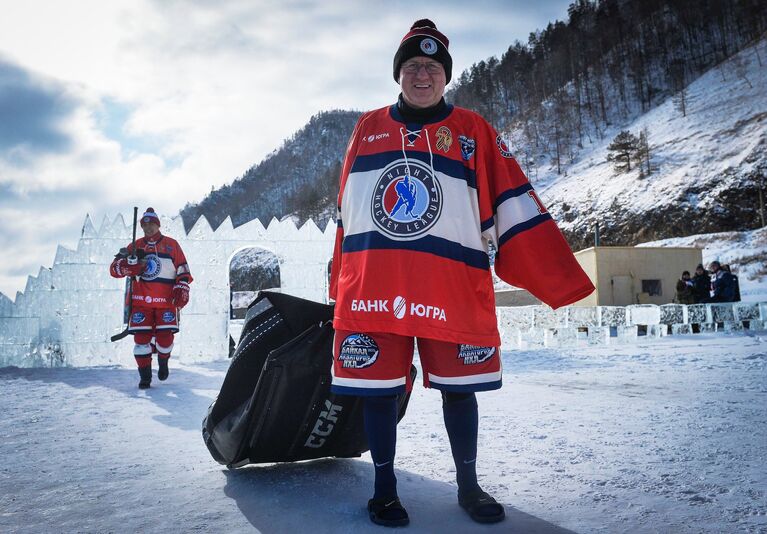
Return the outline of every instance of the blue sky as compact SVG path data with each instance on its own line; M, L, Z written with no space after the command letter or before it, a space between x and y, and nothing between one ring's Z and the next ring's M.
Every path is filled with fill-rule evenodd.
M334 109L369 109L392 103L399 91L392 78L392 58L401 39L415 19L430 17L450 40L454 79L473 63L504 52L516 39L526 42L529 34L556 19L565 20L569 0L510 1L363 1L143 0L80 0L71 3L52 0L0 0L0 165L0 244L10 259L0 263L0 290L13 299L29 276L52 264L57 244L75 247L86 213L99 225L100 219L151 205L161 213L174 216L185 203L198 201L213 188L229 183L266 156L319 111Z

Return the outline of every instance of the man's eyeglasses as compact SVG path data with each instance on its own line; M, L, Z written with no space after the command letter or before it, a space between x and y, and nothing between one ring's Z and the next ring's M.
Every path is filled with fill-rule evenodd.
M417 74L423 67L429 75L439 74L443 72L443 66L439 63L433 62L423 63L413 62L405 64L401 67L403 72L410 75Z

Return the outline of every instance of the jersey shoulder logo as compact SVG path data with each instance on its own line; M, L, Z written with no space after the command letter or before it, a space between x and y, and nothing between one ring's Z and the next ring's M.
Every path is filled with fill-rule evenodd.
M509 158L509 159L514 157L506 141L502 137L501 135L498 135L496 139L496 143L501 154L505 158Z
M446 126L441 126L436 133L437 141L436 146L438 150L441 150L447 153L452 145L453 140L452 133Z
M461 134L458 139L461 149L461 153L463 160L468 161L474 154L476 147L476 143L474 139L467 137Z
M392 163L383 171L374 188L371 206L371 215L377 227L387 235L396 239L412 239L425 234L437 221L441 215L443 197L440 184L427 165L418 160L412 159L406 161L402 159Z

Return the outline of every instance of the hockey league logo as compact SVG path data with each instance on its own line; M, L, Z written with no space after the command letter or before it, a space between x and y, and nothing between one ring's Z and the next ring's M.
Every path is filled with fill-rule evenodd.
M136 324L140 324L144 322L146 318L145 314L141 312L134 312L132 315L131 319L131 323Z
M169 311L167 311L163 313L162 318L163 322L168 323L170 323L174 322L176 317L174 312Z
M371 214L376 226L388 236L401 239L411 239L423 235L436 223L440 216L442 207L442 188L427 165L417 159L409 159L407 163L403 159L390 164L383 172L375 185L371 205Z
M338 358L341 363L343 368L356 369L360 369L368 367L375 363L379 354L379 348L375 341L370 337L364 334L356 333L346 337L341 344Z
M155 254L149 254L145 257L146 267L140 278L146 281L150 281L156 279L160 275L161 269L161 263L159 257Z
M463 360L464 365L469 365L482 363L490 359L496 352L496 347L483 347L466 344L459 344L458 358Z

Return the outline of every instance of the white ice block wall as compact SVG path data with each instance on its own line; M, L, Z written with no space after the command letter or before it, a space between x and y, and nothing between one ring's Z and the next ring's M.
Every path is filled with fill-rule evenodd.
M0 293L0 366L72 365L81 366L114 364L133 365L131 336L111 344L109 338L123 329L123 301L125 280L111 278L107 269L116 252L130 242L132 229L121 214L112 219L104 218L97 230L90 217L86 216L81 237L75 251L59 245L52 266L28 278L24 292L17 293L15 302ZM176 337L174 357L186 362L207 361L228 357L229 285L229 267L232 257L240 250L259 247L277 255L281 272L282 292L323 302L327 299L327 266L332 256L336 225L332 222L322 231L311 220L298 229L293 222L272 220L266 228L257 219L235 229L228 217L214 232L206 218L202 216L186 235L180 217L173 219L163 217L161 231L179 242L187 257L193 276L190 303L181 311L181 332Z

